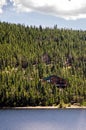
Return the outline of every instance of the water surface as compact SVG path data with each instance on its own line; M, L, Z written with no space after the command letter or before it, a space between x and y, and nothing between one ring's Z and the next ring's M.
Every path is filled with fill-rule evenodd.
M56 110L57 109L53 110L0 110L0 130L86 130L86 110L80 109L60 109Z

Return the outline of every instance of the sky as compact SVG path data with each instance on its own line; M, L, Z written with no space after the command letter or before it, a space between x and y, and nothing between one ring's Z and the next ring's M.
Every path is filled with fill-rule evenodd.
M3 21L13 23L18 23L30 26L30 25L35 26L33 25L37 26L42 25L44 27L54 27L54 25L57 25L58 28L65 28L82 30L86 30L86 0L0 0L0 21Z

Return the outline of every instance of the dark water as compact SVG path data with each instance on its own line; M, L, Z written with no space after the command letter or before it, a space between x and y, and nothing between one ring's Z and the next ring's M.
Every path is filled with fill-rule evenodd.
M0 130L86 130L86 110L81 109L71 110L73 109L69 110L71 109L64 110L60 109L61 110L0 110Z

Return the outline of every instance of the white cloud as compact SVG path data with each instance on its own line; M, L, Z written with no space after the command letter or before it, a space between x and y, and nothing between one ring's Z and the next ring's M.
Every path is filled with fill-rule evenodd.
M7 4L6 0L0 0L0 12L1 14L3 12L2 7L3 9L3 6Z
M13 2L13 6L15 7L16 11L21 12L29 12L33 11L40 12L45 14L49 14L52 15L66 19L71 19L86 18L86 0L10 0L10 2ZM2 9L2 7L6 2L6 0L0 0L1 1L0 4L0 6L1 4L0 9Z

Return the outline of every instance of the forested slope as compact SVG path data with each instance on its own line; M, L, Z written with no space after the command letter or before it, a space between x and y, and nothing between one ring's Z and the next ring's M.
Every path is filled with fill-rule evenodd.
M86 31L78 30L59 29L55 25L54 28L42 28L40 25L39 28L35 27L26 27L23 25L17 24L19 25L6 23L5 22L1 23L0 21L0 107L7 106L22 106L51 105L57 105L63 103L80 103L81 105L85 105L86 103ZM45 82L43 84L42 80L45 76L46 77L51 75L55 75L59 76L63 78L68 82L68 86L66 88L62 89L59 88L52 84Z

